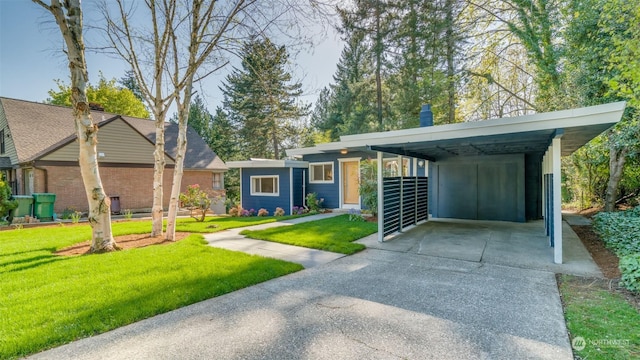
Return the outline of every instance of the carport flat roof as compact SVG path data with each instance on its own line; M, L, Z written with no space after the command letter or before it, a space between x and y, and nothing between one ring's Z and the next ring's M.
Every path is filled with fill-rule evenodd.
M620 120L625 108L625 102L616 102L602 105L523 116L453 124L353 135L341 136L341 141L322 144L312 147L287 150L288 156L299 156L311 154L339 152L344 149L351 151L362 150L374 150L432 160L436 160L456 156L469 156L526 153L545 153L553 137L562 135L562 156L569 155L592 139L608 129Z

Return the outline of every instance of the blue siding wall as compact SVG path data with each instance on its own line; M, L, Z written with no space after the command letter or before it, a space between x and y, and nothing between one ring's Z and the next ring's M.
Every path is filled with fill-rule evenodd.
M427 161L426 160L418 159L416 163L417 166L417 176L422 177L426 176L425 175L425 170L427 165ZM413 158L408 157L409 161L409 176L413 176L414 164ZM423 165L421 166L417 164L418 162L422 161Z
M340 208L340 187L339 189L340 169L338 159L347 158L376 159L377 155L376 152L350 152L344 155L336 153L304 155L303 161L308 161L310 165L317 162L333 162L334 166L334 183L329 183L317 184L309 183L309 171L306 176L307 193L317 192L319 198L324 198L323 207L328 208ZM425 164L422 167L418 166L418 176L425 176ZM413 162L412 158L406 157L409 159L410 175L412 174ZM389 154L385 154L384 158L396 158L396 155Z
M271 216L277 207L280 207L285 210L285 214L290 215L290 168L242 168L242 205L244 209L255 209L257 211L261 208L268 210ZM250 180L251 176L259 176L262 175L279 175L279 196L252 196Z
M480 220L492 220L524 222L526 218L525 209L525 163L523 153L514 155L503 155L468 157L455 157L430 164L429 194L430 206L432 215L437 218L454 218Z
M322 206L325 208L340 208L340 190L339 186L340 172L340 168L338 159L349 158L361 158L361 160L369 158L376 159L376 152L351 152L343 155L338 153L320 154L305 155L303 160L309 162L309 166L316 162L333 162L334 166L334 179L333 183L314 184L309 182L309 173L307 173L306 179L307 193L311 193L314 192L318 194L318 197L324 199Z
M308 169L296 168L292 168L293 180L293 205L301 208L304 204L304 200L306 188L304 182L306 177L308 173Z

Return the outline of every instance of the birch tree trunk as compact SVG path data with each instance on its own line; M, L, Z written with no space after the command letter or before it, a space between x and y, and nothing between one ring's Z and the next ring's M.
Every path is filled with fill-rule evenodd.
M110 200L105 194L100 177L97 158L97 135L98 127L93 122L86 93L86 86L88 78L82 33L83 27L80 0L66 0L63 7L58 0L51 0L50 6L38 0L32 0L37 4L42 6L53 14L60 29L66 45L67 54L71 76L71 81L73 112L77 137L79 145L79 165L89 206L89 222L92 228L92 244L89 252L93 253L113 251L118 249L112 235L110 212Z
M177 151L174 163L173 181L172 186L167 219L167 227L165 237L166 240L175 241L175 233L176 221L178 209L180 192L184 166L184 159L187 147L187 139L186 135L190 104L190 95L187 100L185 97L183 104L179 104L178 124L179 130L177 141Z
M163 178L165 163L165 152L164 148L165 144L164 135L164 120L155 120L156 130L156 134L154 154L153 192L152 215L152 228L151 237L162 236L163 232L163 193L164 189L163 184Z

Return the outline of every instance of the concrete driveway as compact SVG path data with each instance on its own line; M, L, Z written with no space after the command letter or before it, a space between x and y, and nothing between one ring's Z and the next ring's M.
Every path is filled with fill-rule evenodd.
M38 359L384 359L573 359L555 279L551 272L387 250L369 249L361 253L170 312L100 335L82 340L33 356Z
M382 243L377 242L377 236L371 236L357 241L371 248L392 251L405 252L431 256L523 268L594 277L603 277L602 273L591 257L579 238L567 223L563 221L563 264L555 264L551 247L545 234L543 221L532 221L524 223L445 219L430 219L429 221L417 226ZM587 219L575 217L567 220L575 222Z

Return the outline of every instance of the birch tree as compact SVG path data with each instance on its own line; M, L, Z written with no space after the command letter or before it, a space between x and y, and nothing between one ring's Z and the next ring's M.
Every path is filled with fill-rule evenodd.
M156 141L154 169L154 194L152 213L152 235L162 235L164 151L164 127L168 109L175 102L178 112L179 131L172 188L170 197L166 239L174 240L175 225L185 152L187 148L186 132L190 105L194 84L225 66L229 55L236 53L243 42L255 34L263 34L270 28L286 29L292 27L291 18L284 15L296 10L304 11L304 6L285 1L266 3L255 0L238 0L223 2L212 0L146 0L143 7L151 20L151 35L145 23L137 28L132 25L140 22L141 17L134 17L134 5L127 6L124 0L117 0L114 6L104 1L102 7L107 24L104 30L110 48L130 65L141 92L153 114L156 126Z
M79 144L79 165L89 206L89 212L88 219L92 229L92 244L89 251L95 253L113 251L118 249L111 230L110 201L103 188L99 172L96 149L98 128L92 119L86 92L88 77L83 36L83 17L80 0L65 0L63 4L58 0L51 0L50 6L39 0L32 0L37 4L49 11L54 17L64 40L71 76L71 96L76 133Z

